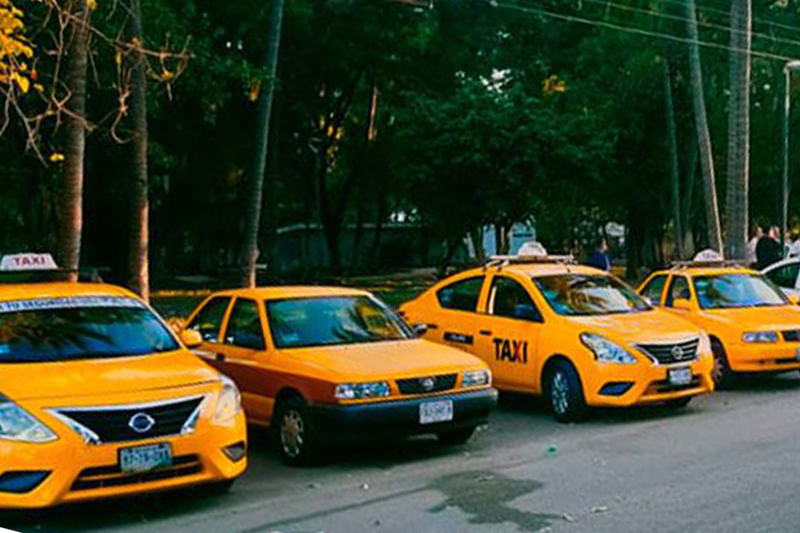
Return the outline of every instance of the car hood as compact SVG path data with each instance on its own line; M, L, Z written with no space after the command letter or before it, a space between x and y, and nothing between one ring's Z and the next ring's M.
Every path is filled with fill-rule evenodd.
M702 317L711 322L726 326L737 331L757 331L774 330L778 331L789 330L800 330L800 308L793 306L781 306L777 307L764 307L733 309L708 310L701 313Z
M340 381L365 381L375 379L391 379L452 373L470 369L487 368L486 364L477 358L459 350L420 339L410 340L320 347L286 350L285 354L298 359L327 375L336 375Z
M585 331L601 335L613 341L622 341L630 343L663 343L678 342L697 337L702 333L698 328L686 320L659 309L646 312L583 317L570 317L569 320L585 328Z
M21 400L87 397L176 388L217 381L219 377L218 373L187 351L180 350L172 352L143 356L61 362L57 363L0 364L0 394L16 401Z

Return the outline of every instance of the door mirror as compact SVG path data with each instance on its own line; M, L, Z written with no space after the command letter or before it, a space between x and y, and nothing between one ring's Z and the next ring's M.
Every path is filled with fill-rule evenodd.
M688 311L692 310L691 302L687 299L679 298L674 300L673 304L673 308L677 310Z
M416 336L421 337L425 335L429 329L427 324L423 323L418 323L414 325L413 325L412 329Z
M524 304L519 304L514 307L513 313L515 318L532 322L542 323L542 318L537 309L530 305Z
M190 329L185 329L180 334L180 339L185 346L190 349L195 348L199 346L203 343L203 337L198 331Z

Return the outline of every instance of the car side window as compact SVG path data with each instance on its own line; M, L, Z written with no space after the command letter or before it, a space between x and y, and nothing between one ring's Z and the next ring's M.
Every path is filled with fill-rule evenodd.
M800 263L795 263L778 268L771 271L766 274L771 281L782 288L789 289L793 289L796 287L797 283L798 274L800 274Z
M456 282L437 291L437 298L441 306L446 309L475 312L477 307L484 280L483 276L480 277L470 278Z
M673 307L675 299L684 299L689 300L691 299L691 295L687 280L684 276L674 276L670 285L665 304L666 307Z
M188 326L187 329L194 330L201 334L204 341L208 342L217 343L225 312L230 302L231 297L216 297L209 301L199 312Z
M660 305L664 287L666 283L667 277L666 275L658 275L650 280L646 286L641 290L641 295L647 298L655 305Z
M542 318L528 292L519 282L506 277L498 276L493 279L490 295L490 300L489 311L492 315L509 318L534 322L541 322Z
M224 339L225 344L256 350L266 350L262 325L260 318L259 310L256 301L248 299L238 298L235 303L229 318Z

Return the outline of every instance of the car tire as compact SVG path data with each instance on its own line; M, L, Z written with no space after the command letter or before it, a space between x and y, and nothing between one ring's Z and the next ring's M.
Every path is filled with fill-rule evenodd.
M559 422L565 423L581 421L585 418L587 410L586 404L581 382L578 373L571 363L561 360L554 363L547 375L547 399L554 418Z
M476 426L437 433L437 437L440 443L444 446L457 446L466 444L474 434L476 430Z
M683 397L670 400L663 404L669 409L678 410L686 408L690 404L694 397L689 396L687 397Z
M320 447L313 418L307 405L301 398L293 397L279 402L275 412L274 425L278 450L282 462L290 466L306 466L317 463L320 459Z
M717 389L723 390L731 387L735 380L735 376L730 366L724 347L721 342L716 339L712 339L711 343L714 360L714 368L712 374L713 380Z

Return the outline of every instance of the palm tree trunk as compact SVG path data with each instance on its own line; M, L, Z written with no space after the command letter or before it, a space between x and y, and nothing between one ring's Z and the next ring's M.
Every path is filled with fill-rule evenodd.
M67 106L68 112L65 119L66 142L64 168L59 189L58 208L58 228L57 255L62 267L69 272L68 276L71 281L77 280L80 259L83 216L82 206L86 137L86 94L89 46L89 20L90 12L87 6L87 0L74 0L68 7L73 18L72 27L73 32L67 48L67 57L65 77L70 96Z
M243 248L243 269L242 284L246 287L254 287L256 283L256 266L259 253L258 245L263 197L263 188L269 144L270 123L274 97L277 68L280 46L283 15L285 0L272 0L267 37L267 45L265 57L265 69L268 77L260 93L258 105L258 121L257 146L254 164L247 183L245 201L245 218Z
M667 60L665 64L665 103L670 164L671 198L673 216L675 251L675 256L680 260L683 255L683 236L681 212L680 197L680 181L679 162L673 96L671 82L670 62Z
M149 223L148 138L145 59L141 51L135 51L133 55L134 66L132 72L131 107L133 122L133 145L132 180L130 186L129 251L129 288L147 301L149 300ZM131 14L128 39L129 43L136 39L142 43L142 17L140 0L131 0Z
M687 14L687 28L688 36L691 41L689 53L690 64L692 97L699 147L705 194L707 235L708 245L718 251L722 251L722 243L720 221L718 206L712 145L709 128L704 97L702 70L699 49L699 38L695 0L686 0Z
M731 95L729 113L728 152L728 167L726 207L726 239L725 248L726 256L732 259L745 259L748 227L749 150L749 123L751 58L749 52L751 47L752 9L751 0L732 0L731 21L730 81Z

